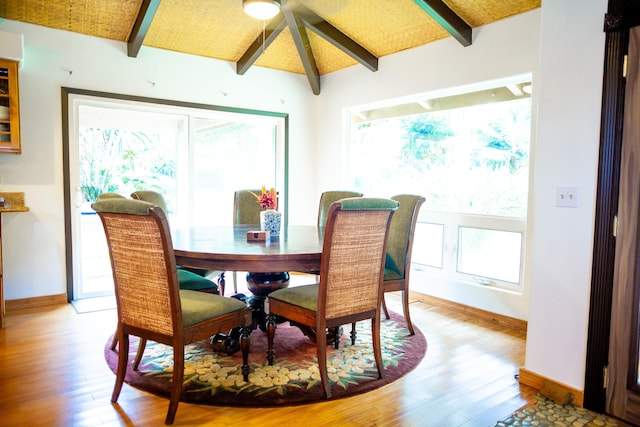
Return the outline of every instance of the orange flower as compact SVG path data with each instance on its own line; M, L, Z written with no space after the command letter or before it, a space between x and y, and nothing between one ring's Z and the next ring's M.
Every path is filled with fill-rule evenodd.
M261 191L261 195L259 196L255 194L254 195L257 199L262 209L277 209L277 192L273 187L267 192L265 187L263 184Z

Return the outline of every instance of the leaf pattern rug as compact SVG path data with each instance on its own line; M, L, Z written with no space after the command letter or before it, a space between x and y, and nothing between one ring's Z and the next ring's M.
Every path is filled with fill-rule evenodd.
M213 351L207 339L185 347L185 368L182 401L203 404L245 407L266 407L302 404L325 400L318 370L315 344L298 329L287 322L277 325L274 342L275 354L274 366L269 366L266 360L267 334L258 329L251 333L250 368L249 381L245 382L240 372L241 351L229 355ZM409 336L402 316L392 312L390 320L381 320L381 338L385 375L384 379L378 379L371 343L371 321L358 322L356 344L352 345L349 337L351 326L345 325L338 351L331 344L327 349L327 365L332 386L333 400L370 391L396 380L415 368L425 355L427 345L425 337L414 325L415 335ZM132 371L131 365L137 349L137 338L131 337L129 361L125 382L137 388L156 394L168 397L173 366L172 347L149 341L138 371ZM110 350L111 337L105 345L105 358L111 370L115 373L117 368L118 349Z

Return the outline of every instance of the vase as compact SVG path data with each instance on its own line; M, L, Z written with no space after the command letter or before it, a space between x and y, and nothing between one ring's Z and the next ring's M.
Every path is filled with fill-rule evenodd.
M271 239L275 239L279 238L281 225L281 213L277 211L272 209L268 209L260 212L260 225L262 231L269 231Z

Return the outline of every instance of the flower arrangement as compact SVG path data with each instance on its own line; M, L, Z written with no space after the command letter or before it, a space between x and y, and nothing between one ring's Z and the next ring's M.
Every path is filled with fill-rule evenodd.
M255 196L262 209L277 209L277 194L275 188L272 187L268 192L263 184L261 191L261 195L259 196L254 193L254 197Z

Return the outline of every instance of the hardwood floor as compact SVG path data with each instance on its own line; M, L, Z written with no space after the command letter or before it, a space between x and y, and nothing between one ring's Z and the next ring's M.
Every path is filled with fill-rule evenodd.
M414 324L424 333L428 343L426 356L416 369L398 381L366 394L334 401L294 407L251 409L205 406L180 403L174 425L259 426L285 426L298 424L308 426L428 426L447 427L494 426L497 421L533 401L534 389L519 385L515 376L524 362L525 334L420 302L413 302L411 307ZM78 315L69 304L45 309L31 309L7 314L7 328L0 330L0 426L94 426L99 425L150 426L163 425L169 401L124 385L117 405L111 405L110 400L115 377L104 362L103 349L115 326L115 309ZM388 307L401 313L399 297L387 295Z

